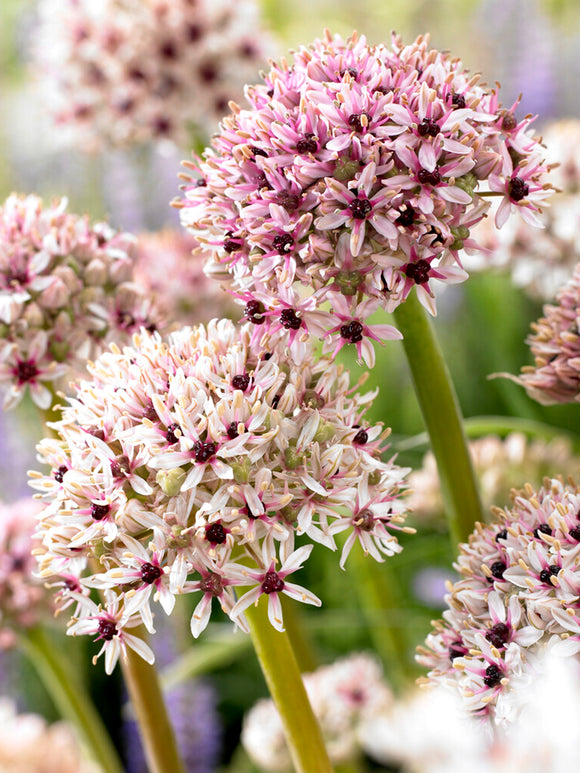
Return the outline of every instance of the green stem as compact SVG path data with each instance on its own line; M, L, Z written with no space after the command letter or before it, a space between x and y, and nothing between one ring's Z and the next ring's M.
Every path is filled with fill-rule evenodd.
M128 647L125 656L121 659L123 674L139 727L150 773L186 773L178 751L175 735L168 717L156 669ZM132 633L144 638L146 633L143 627Z
M66 663L62 660L58 646L52 641L43 628L39 626L21 632L20 641L26 653L52 698L55 705L61 715L74 724L88 752L106 773L122 773L123 769L113 744L93 704L80 686L75 682Z
M427 313L418 300L416 292L412 292L404 303L395 310L394 314L397 324L403 335L403 344L411 372L417 397L430 438L433 452L437 462L446 514L452 539L456 546L458 542L465 542L477 521L485 522L477 485L467 445L459 403L447 367Z
M292 647L286 633L275 630L270 623L267 614L267 599L262 597L259 604L246 611L255 651L272 698L282 719L288 745L297 773L332 773L332 768L324 744L319 725L310 705Z
M301 624L301 617L297 602L282 594L281 602L283 611L284 625L289 638L299 668L302 673L308 673L312 672L317 668L319 664L314 652L312 640L307 631L306 626Z
M355 585L362 613L367 621L370 636L375 650L383 662L389 683L397 690L402 689L411 677L408 660L408 650L403 627L394 625L392 612L403 605L397 598L398 580L389 563L395 558L388 558L385 564L379 564L372 558L364 554L360 545L355 545L349 558L356 577ZM377 621L377 612L382 613Z

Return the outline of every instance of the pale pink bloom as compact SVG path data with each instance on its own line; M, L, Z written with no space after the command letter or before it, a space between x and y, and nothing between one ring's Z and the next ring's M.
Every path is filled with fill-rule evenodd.
M18 713L16 708L8 698L0 698L0 769L5 773L99 773L100 769L95 764L86 760L73 728L64 722L48 724L44 717L31 713Z
M242 97L243 83L254 77L259 66L272 51L272 42L263 28L257 3L252 0L195 0L184 0L136 2L132 0L42 0L39 6L40 24L35 37L36 69L43 103L51 114L60 139L92 149L108 144L123 145L153 141L171 140L183 146L191 136L191 127L204 133L208 130L207 122L215 124L227 109L229 100Z
M510 377L523 386L532 398L543 404L566 403L580 400L580 335L578 310L580 301L580 264L578 264L571 279L559 291L554 305L546 304L543 308L544 316L532 325L532 333L527 340L535 361L534 366L523 366L520 377Z
M138 636L128 633L126 629L138 626L141 622L141 618L136 615L127 615L123 610L119 599L113 591L105 591L105 609L86 596L79 596L71 592L71 596L77 600L81 611L79 617L72 619L67 631L68 635L96 635L95 641L103 641L100 652L92 659L94 664L103 653L105 657L105 670L107 674L111 674L121 656L126 657L127 648L131 649L149 663L154 663L154 654L148 645Z
M494 511L496 518L489 526L478 524L467 545L461 545L456 568L462 575L461 579L449 587L448 608L427 640L427 648L420 648L418 661L430 668L429 681L455 684L465 699L467 706L479 715L497 720L507 718L513 687L519 678L532 677L539 657L548 645L571 657L580 650L580 623L576 611L580 582L578 575L578 557L580 553L580 529L578 518L580 507L580 490L571 483L565 484L559 479L546 479L543 486L537 491L527 484L523 491L513 493L513 507Z
M53 604L41 581L35 576L36 562L30 552L40 545L33 537L36 524L36 519L43 506L32 498L18 500L12 504L0 504L0 648L13 646L17 640L18 632L37 624L43 616L49 617L53 609Z
M190 625L195 637L209 624L213 598L241 629L247 630L242 610L265 592L269 597L272 624L282 626L278 595L283 592L313 605L321 603L309 590L293 584L286 577L304 564L316 542L336 550L331 524L340 521L340 530L353 531L359 526L343 522L344 508L360 500L377 511L377 526L371 531L373 557L395 552L405 509L398 501L408 471L383 458L388 431L366 420L365 413L374 395L354 391L347 371L324 356L316 360L312 342L303 340L305 358L299 365L288 358L283 341L264 349L253 340L253 324L234 325L230 320L212 320L207 327L185 328L166 338L142 330L124 350L114 347L88 366L91 380L79 381L54 427L55 436L38 444L39 458L50 467L50 474L32 473L30 482L46 502L37 532L43 543L39 555L40 575L58 589L59 607L77 605L76 616L85 621L82 598L93 587L115 594L113 608L105 601L100 615L111 614L117 630L138 619L152 631L154 604L158 602L169 615L176 595L201 592ZM88 622L73 626L75 633L92 632L99 620L92 609ZM255 585L254 589L236 602L233 585ZM294 538L298 533L307 544L294 551ZM392 516L382 518L386 507L392 508ZM120 645L110 644L113 659Z
M312 551L314 545L306 545L289 553L288 546L293 540L281 543L280 551L282 562L279 568L276 568L277 561L276 557L270 555L269 544L265 541L262 553L263 565L261 569L253 570L241 567L235 570L232 564L233 576L248 583L252 581L259 584L239 598L231 611L231 616L235 619L246 609L253 604L257 604L261 596L266 594L268 598L268 617L273 627L280 631L284 631L284 627L281 600L279 594L283 593L298 601L316 606L321 606L322 602L315 594L301 586L287 581L287 576L300 569Z
M153 330L162 323L149 297L132 282L134 265L133 236L117 233L105 223L91 225L87 218L67 213L65 198L47 206L38 197L12 194L0 208L0 318L3 322L0 333L0 385L5 393L4 408L14 408L28 389L36 405L45 410L50 407L56 390L66 389L71 379L86 372L86 361L105 349L112 340L122 343L142 326Z
M489 209L489 182L503 194L501 221L515 209L532 222L549 190L540 141L529 132L529 116L511 128L494 90L486 90L451 56L430 49L427 35L406 46L395 34L390 45L369 45L364 37L354 34L346 40L327 32L324 38L294 52L293 62L273 63L260 84L246 88L249 107L232 105L208 151L185 165L191 171L182 200L176 202L183 222L207 255L207 271L246 304L245 316L256 326L255 339L266 342L283 334L278 327L271 332L284 293L293 355L301 319L315 312L322 339L336 330L335 309L346 305L345 317L364 324L377 306L392 311L416 285L423 304L434 314L436 305L428 281L456 282L466 278L458 253L460 247L476 248L469 233ZM372 343L366 339L358 353L370 364ZM309 298L313 305L303 313L297 307ZM510 153L518 153L518 167L510 166Z

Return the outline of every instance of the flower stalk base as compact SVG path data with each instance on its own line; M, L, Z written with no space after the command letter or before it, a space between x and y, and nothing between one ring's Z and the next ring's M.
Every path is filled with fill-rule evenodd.
M297 773L332 773L333 769L330 763L318 722L311 708L291 644L286 633L275 630L270 623L267 614L267 600L262 598L259 604L248 609L246 613L255 650L271 696L281 716L294 766Z

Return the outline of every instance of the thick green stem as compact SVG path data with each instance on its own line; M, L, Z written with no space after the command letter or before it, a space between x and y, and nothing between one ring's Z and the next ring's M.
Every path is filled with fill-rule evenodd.
M298 773L330 773L332 769L324 744L319 725L310 705L292 647L286 633L275 630L270 623L267 614L267 599L262 597L259 604L246 611L255 650L270 693L282 719L287 741L295 768Z
M80 685L75 682L66 663L62 661L58 646L52 641L43 628L38 626L22 632L20 638L23 648L51 697L60 714L74 725L87 752L102 768L107 773L122 773L123 769L113 744L93 704Z
M467 445L461 412L451 378L430 321L415 292L412 292L404 303L395 310L394 314L398 327L404 336L403 344L412 375L415 389L427 429L438 468L446 514L452 538L455 544L466 541L476 522L484 520L477 484Z
M186 773L178 751L175 735L168 717L156 669L145 661L131 649L127 647L127 655L121 659L124 678L139 727L150 773ZM145 634L144 629L139 629L135 634L144 638Z

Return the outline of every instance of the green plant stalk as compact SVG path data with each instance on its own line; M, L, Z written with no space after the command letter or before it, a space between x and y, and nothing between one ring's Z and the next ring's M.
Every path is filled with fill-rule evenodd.
M431 443L431 447L437 463L446 515L455 551L459 542L466 542L477 521L484 522L484 518L477 483L468 449L461 411L454 387L442 353L427 313L418 300L416 292L412 292L404 303L397 307L394 314L397 325L403 336L403 344L411 372L416 393Z
M107 773L122 773L123 768L110 738L91 700L71 676L70 670L61 658L58 649L41 626L36 626L20 633L20 643L50 695L60 714L74 725L87 752Z
M408 684L412 676L407 657L409 651L402 627L393 626L391 611L400 606L397 596L398 581L389 564L391 558L387 558L385 564L379 564L372 558L364 553L359 544L353 547L349 559L352 563L351 567L356 578L355 587L359 600L361 611L368 625L369 634L375 650L383 662L388 680L392 687L398 691ZM377 621L377 612L381 613Z
M324 743L318 722L311 708L289 638L285 632L279 632L270 624L267 613L267 599L262 596L259 603L246 611L255 651L272 698L281 717L290 753L297 773L331 773L332 769Z
M312 672L320 665L315 655L312 640L305 626L301 624L301 611L298 607L298 602L282 594L281 601L285 628L288 636L299 668L302 674Z
M169 719L156 669L131 649L127 647L125 656L121 658L122 671L133 709L138 723L149 770L150 773L186 773L180 757L174 732ZM131 633L142 638L146 637L145 629L142 625Z

